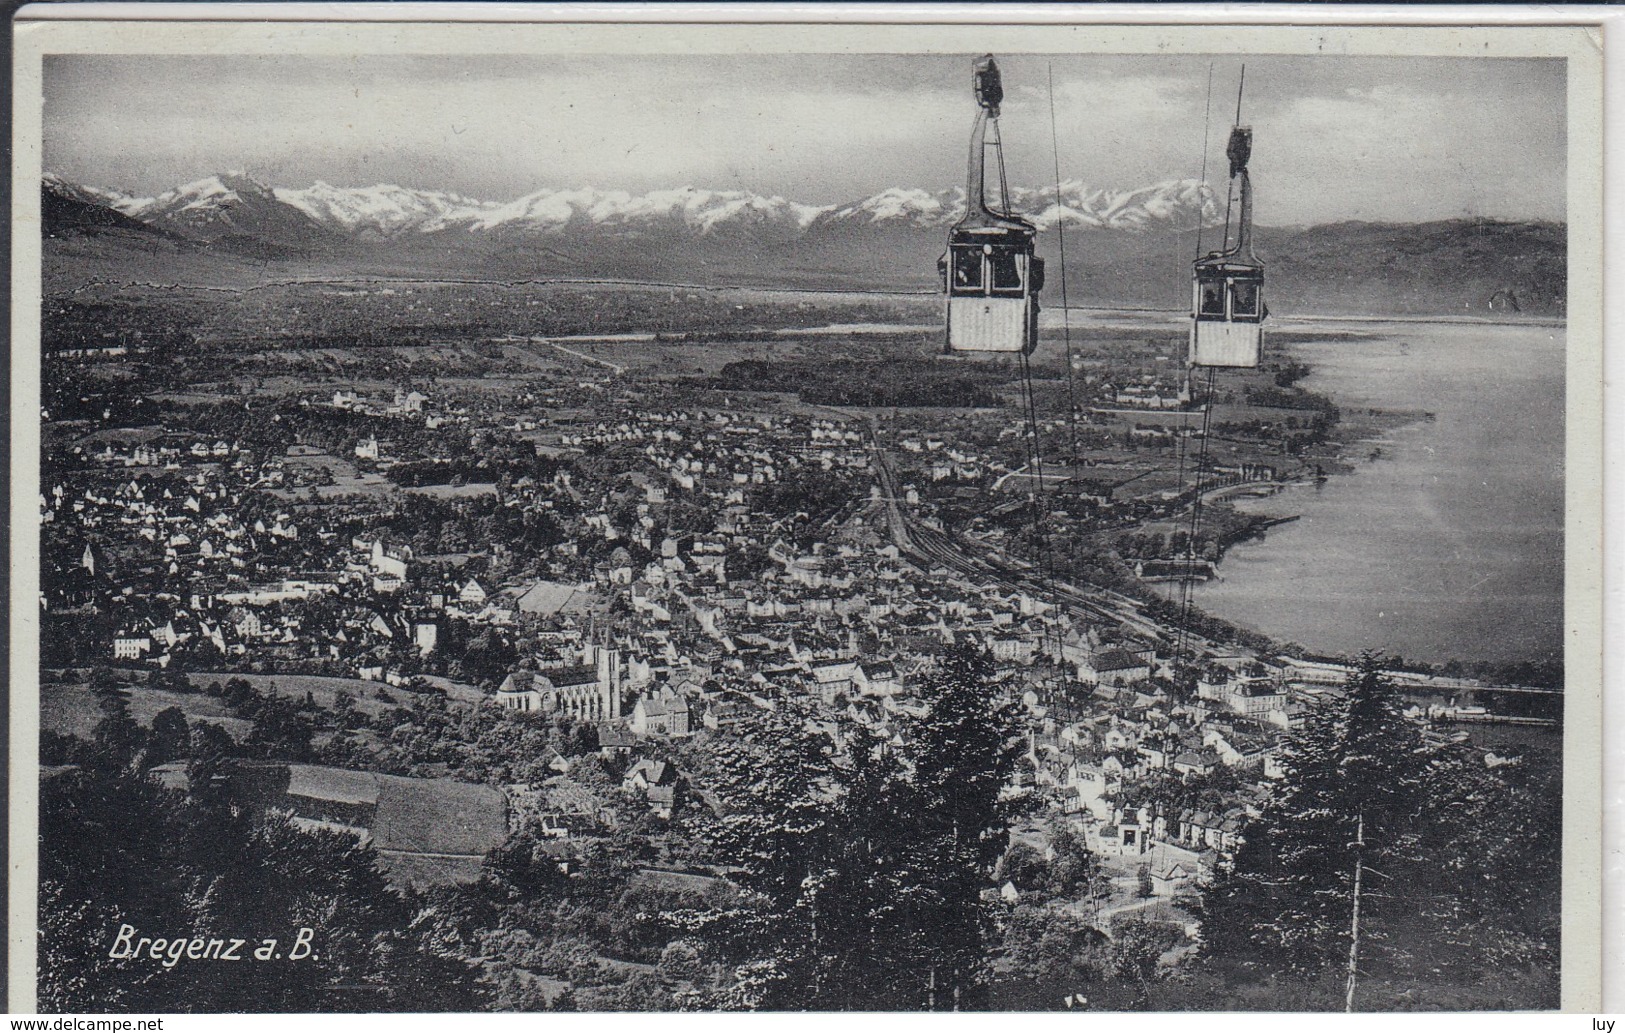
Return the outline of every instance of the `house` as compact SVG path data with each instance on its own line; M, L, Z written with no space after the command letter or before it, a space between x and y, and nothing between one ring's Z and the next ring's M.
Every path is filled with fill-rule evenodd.
M113 637L112 651L114 659L140 659L152 650L152 640L149 632L121 631Z
M1190 777L1204 776L1211 773L1219 764L1217 756L1209 753L1182 752L1175 757L1172 766L1175 771L1183 776Z
M369 559L372 569L380 576L402 580L408 576L409 564L413 557L412 549L407 545L388 545L381 538L373 541Z
M484 605L488 598L488 594L476 579L471 579L459 590L458 601L465 607L479 607Z
M436 620L418 619L413 622L412 631L413 644L417 647L420 656L427 656L437 647L439 638L439 624Z
M667 762L645 758L634 763L628 770L622 781L622 787L627 790L641 792L646 796L651 809L658 817L669 818L676 804L678 780L677 769Z
M708 729L715 731L734 728L748 716L750 711L748 706L735 701L719 701L711 703L704 708L702 715L702 724Z
M889 696L901 691L902 686L895 664L888 662L860 663L852 676L854 687L862 694L876 696Z
M1151 878L1154 895L1162 897L1173 897L1192 883L1196 875L1195 871L1187 867L1183 862L1175 862L1152 870Z
M861 666L858 660L847 658L841 658L811 665L811 673L820 695L826 702L832 702L838 696L848 696L853 694L856 687L854 681Z
M1117 687L1136 684L1150 680L1153 675L1153 662L1142 653L1137 653L1122 649L1112 649L1090 655L1078 663L1077 671L1079 680L1090 685Z
M672 692L671 694L640 698L632 708L629 724L632 731L641 736L654 735L681 737L691 734L691 711L688 701Z
M1254 662L1236 673L1216 665L1209 668L1199 677L1197 687L1199 698L1217 703L1234 713L1258 721L1290 728L1290 697L1279 675Z
M1244 822L1243 813L1237 809L1232 809L1221 814L1200 810L1182 812L1178 819L1178 841L1189 848L1200 851L1210 849L1226 853L1232 852L1241 845L1241 832Z
M629 756L637 744L635 737L628 730L609 724L601 724L598 729L599 754L606 759Z
M1110 805L1106 797L1116 786L1115 781L1108 778L1107 772L1102 766L1074 760L1067 773L1067 792L1063 798L1067 801L1069 810L1079 811L1086 810L1102 821L1110 817Z

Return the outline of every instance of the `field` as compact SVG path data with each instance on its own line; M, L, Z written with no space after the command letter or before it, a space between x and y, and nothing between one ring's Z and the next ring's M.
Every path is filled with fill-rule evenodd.
M222 701L207 696L138 687L130 692L130 714L140 724L149 726L157 713L172 706L181 708L189 723L204 722L217 725L239 742L246 737L252 726L251 722L230 716L230 711ZM86 684L48 682L41 685L40 716L42 729L90 741L101 716L95 698Z
M201 690L212 682L224 683L232 678L241 678L261 693L300 698L309 693L319 707L331 710L337 693L346 692L353 698L358 709L373 718L395 705L375 698L381 688L397 701L407 702L412 694L380 682L299 674L242 674L226 672L188 673L189 682Z
M387 775L374 775L378 785L377 815L372 830L378 849L412 853L482 855L502 841L508 831L507 800L499 791L488 787L440 779L403 778Z
M288 481L308 484L312 487L291 487L268 491L272 496L288 500L305 497L313 488L320 497L329 498L359 495L384 495L393 490L393 485L380 474L361 471L348 459L305 446L290 447L283 464Z

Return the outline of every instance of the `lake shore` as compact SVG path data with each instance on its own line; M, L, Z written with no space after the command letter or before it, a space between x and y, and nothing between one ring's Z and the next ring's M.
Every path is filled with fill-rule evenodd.
M1345 451L1350 471L1311 485L1288 485L1264 498L1237 500L1238 511L1270 520L1294 514L1301 519L1230 548L1218 580L1195 586L1194 603L1212 616L1318 653L1350 654L1369 647L1422 662L1535 660L1561 656L1562 424L1562 333L1554 327L1531 324L1442 325L1392 321L1357 345L1294 342L1290 354L1311 368L1302 386L1332 399L1343 412L1432 413L1434 417L1389 421L1368 438L1351 426Z

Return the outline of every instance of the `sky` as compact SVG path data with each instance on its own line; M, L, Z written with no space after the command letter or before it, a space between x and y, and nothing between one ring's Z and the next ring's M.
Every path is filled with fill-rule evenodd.
M209 56L55 55L46 59L44 168L76 182L148 196L216 172L239 169L272 186L400 184L504 201L544 188L658 189L682 186L742 190L814 204L847 202L892 187L939 189L960 184L973 108L968 55L576 56ZM1063 176L1098 188L1129 189L1202 174L1204 131L1208 129L1208 179L1218 183L1242 65L1247 65L1241 122L1254 126L1253 174L1261 225L1304 225L1345 220L1414 221L1467 216L1563 220L1566 212L1565 66L1561 59L1014 55L1000 59L1006 94L1001 124L1012 185L1052 184L1056 147Z

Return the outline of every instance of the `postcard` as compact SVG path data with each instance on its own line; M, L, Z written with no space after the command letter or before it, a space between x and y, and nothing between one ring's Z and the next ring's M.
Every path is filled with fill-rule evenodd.
M10 1000L12 1012L1015 1011L1548 1011L1600 1006L1602 57L1586 25L1229 25L1192 10L1136 25L1109 9L979 9L981 25L920 10L858 24L818 8L642 11L419 9L406 21L339 4L323 22L273 7L258 17L24 10L16 25L13 194Z

